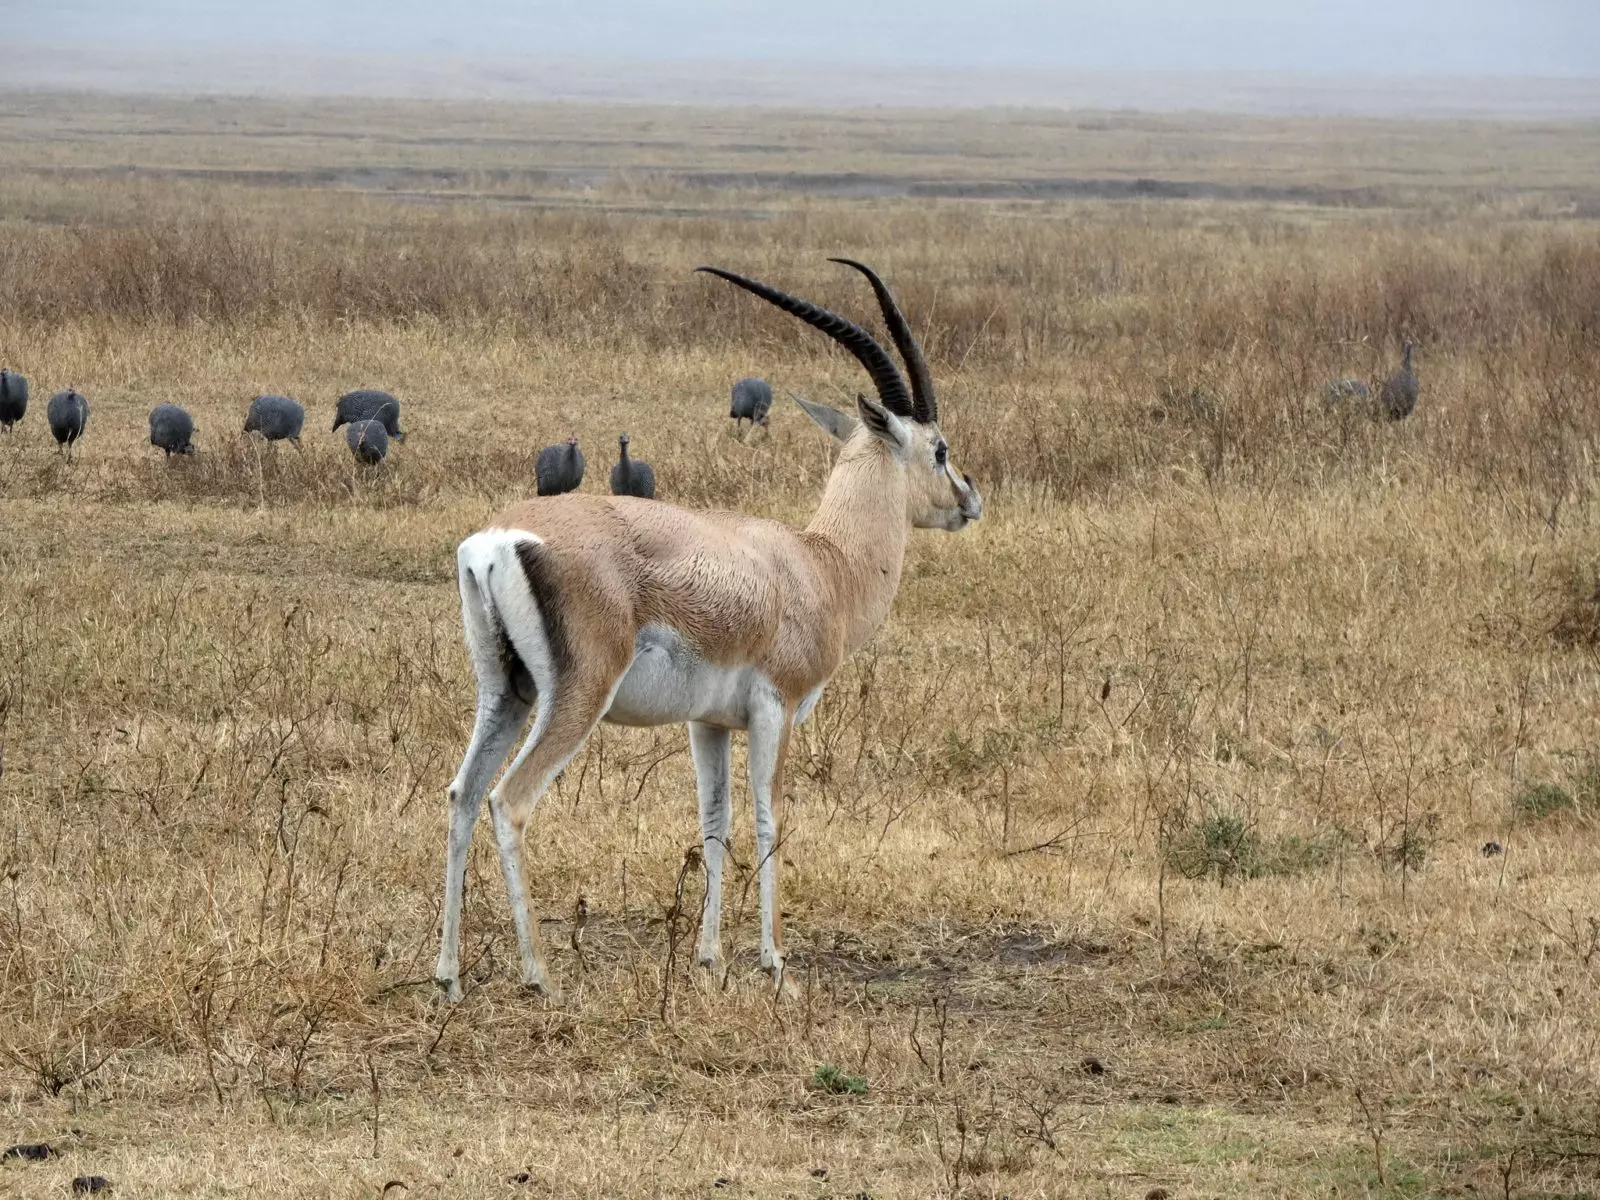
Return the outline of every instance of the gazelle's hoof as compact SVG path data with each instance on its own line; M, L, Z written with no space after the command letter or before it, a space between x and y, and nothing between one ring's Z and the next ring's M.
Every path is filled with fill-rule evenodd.
M769 974L774 994L779 998L792 997L797 993L794 984L789 974L786 958L780 953L772 956L769 963L765 964L763 969Z
M562 990L547 974L530 977L525 976L522 982L523 990L539 995L550 1005L560 1005L563 1000Z
M462 997L462 990L458 978L440 978L436 977L434 981L437 989L436 997L446 1004L454 1004L460 1001Z

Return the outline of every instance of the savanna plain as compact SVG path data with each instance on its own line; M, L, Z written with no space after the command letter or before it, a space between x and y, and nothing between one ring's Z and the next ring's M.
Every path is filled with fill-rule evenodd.
M0 362L32 379L31 412L0 449L0 1128L57 1156L0 1162L0 1194L59 1195L90 1174L127 1196L1574 1196L1600 1192L1600 479L1600 127L1265 120L1070 113L838 113L9 95L0 104ZM692 772L683 731L601 729L547 797L530 827L528 873L565 1002L523 992L492 838L480 827L468 868L462 1003L443 1007L434 991L447 785L468 738L475 690L460 634L453 547L505 504L530 494L536 449L576 432L596 491L624 429L670 501L806 521L832 450L785 393L847 405L865 377L818 333L691 268L706 261L758 276L878 327L868 290L826 255L864 258L897 290L932 359L953 457L986 493L985 517L961 535L916 534L891 620L834 681L792 747L781 860L792 991L777 999L757 968L749 803L738 789L722 974L692 964L702 887ZM380 468L361 468L329 428L334 397L359 385L395 391L410 436ZM1385 377L1415 338L1421 402L1401 423L1323 407L1329 379ZM308 405L301 449L240 434L249 398L270 390ZM146 413L165 400L196 414L198 455L167 461L146 442ZM780 396L769 430L735 432L724 414L733 379L764 374ZM48 438L43 404L70 382L94 407L72 462Z

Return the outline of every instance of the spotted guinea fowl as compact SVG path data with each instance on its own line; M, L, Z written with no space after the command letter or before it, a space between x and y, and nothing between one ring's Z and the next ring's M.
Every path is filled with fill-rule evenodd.
M153 409L149 415L150 443L163 450L167 458L174 454L191 455L196 451L192 440L195 429L193 419L187 411L175 404L163 403Z
M258 395L251 403L243 428L244 433L259 432L267 441L288 440L298 448L305 415L304 407L289 397L273 394Z
M655 479L653 470L648 463L630 458L629 450L630 438L626 432L619 435L619 460L612 468L610 475L610 487L612 494L633 496L648 499L655 499Z
M28 381L24 376L5 369L0 369L0 427L9 432L15 424L23 419L27 410L29 395Z
M1344 378L1330 381L1324 390L1323 397L1324 407L1330 411L1336 411L1350 404L1363 404L1370 399L1370 389L1364 381L1354 378Z
M48 404L46 415L52 434L60 447L64 448L69 455L74 444L83 436L89 415L89 406L87 398L70 386L67 390L54 394Z
M390 393L372 389L359 389L343 394L338 400L332 429L336 431L341 425L364 420L376 420L381 422L387 435L399 441L404 441L406 436L399 424L400 414L400 401Z
M1413 364L1414 342L1408 338L1404 342L1402 368L1385 380L1380 390L1380 404L1383 414L1390 420L1402 420L1415 410L1419 394L1419 382Z
M570 436L566 442L549 446L540 451L535 463L537 493L541 496L555 495L575 491L582 482L585 463L584 457L579 449L577 436Z
M735 419L736 427L744 420L750 420L753 425L766 425L773 400L770 386L764 379L749 377L738 380L732 387L729 418Z
M389 439L388 432L382 422L375 418L348 423L346 441L351 451L358 461L368 464L381 463L387 454Z

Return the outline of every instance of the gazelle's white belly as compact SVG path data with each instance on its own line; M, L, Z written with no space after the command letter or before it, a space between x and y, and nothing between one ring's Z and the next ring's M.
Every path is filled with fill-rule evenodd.
M616 690L604 719L610 723L633 726L653 726L698 721L736 729L747 728L753 697L774 695L772 683L755 666L722 667L703 660L675 629L662 625L647 625L636 636L635 657Z

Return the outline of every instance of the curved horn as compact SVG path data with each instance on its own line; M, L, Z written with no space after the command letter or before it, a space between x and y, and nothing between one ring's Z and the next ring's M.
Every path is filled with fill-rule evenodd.
M827 310L762 283L717 267L701 266L694 270L710 273L750 292L823 332L851 352L867 371L885 408L899 417L914 418L914 407L904 379L888 353L860 326Z
M937 421L938 406L930 371L920 346L891 292L874 270L861 262L844 257L832 257L829 261L850 267L862 273L869 281L876 295L889 333L907 367L913 400L913 416L916 421L926 424Z

